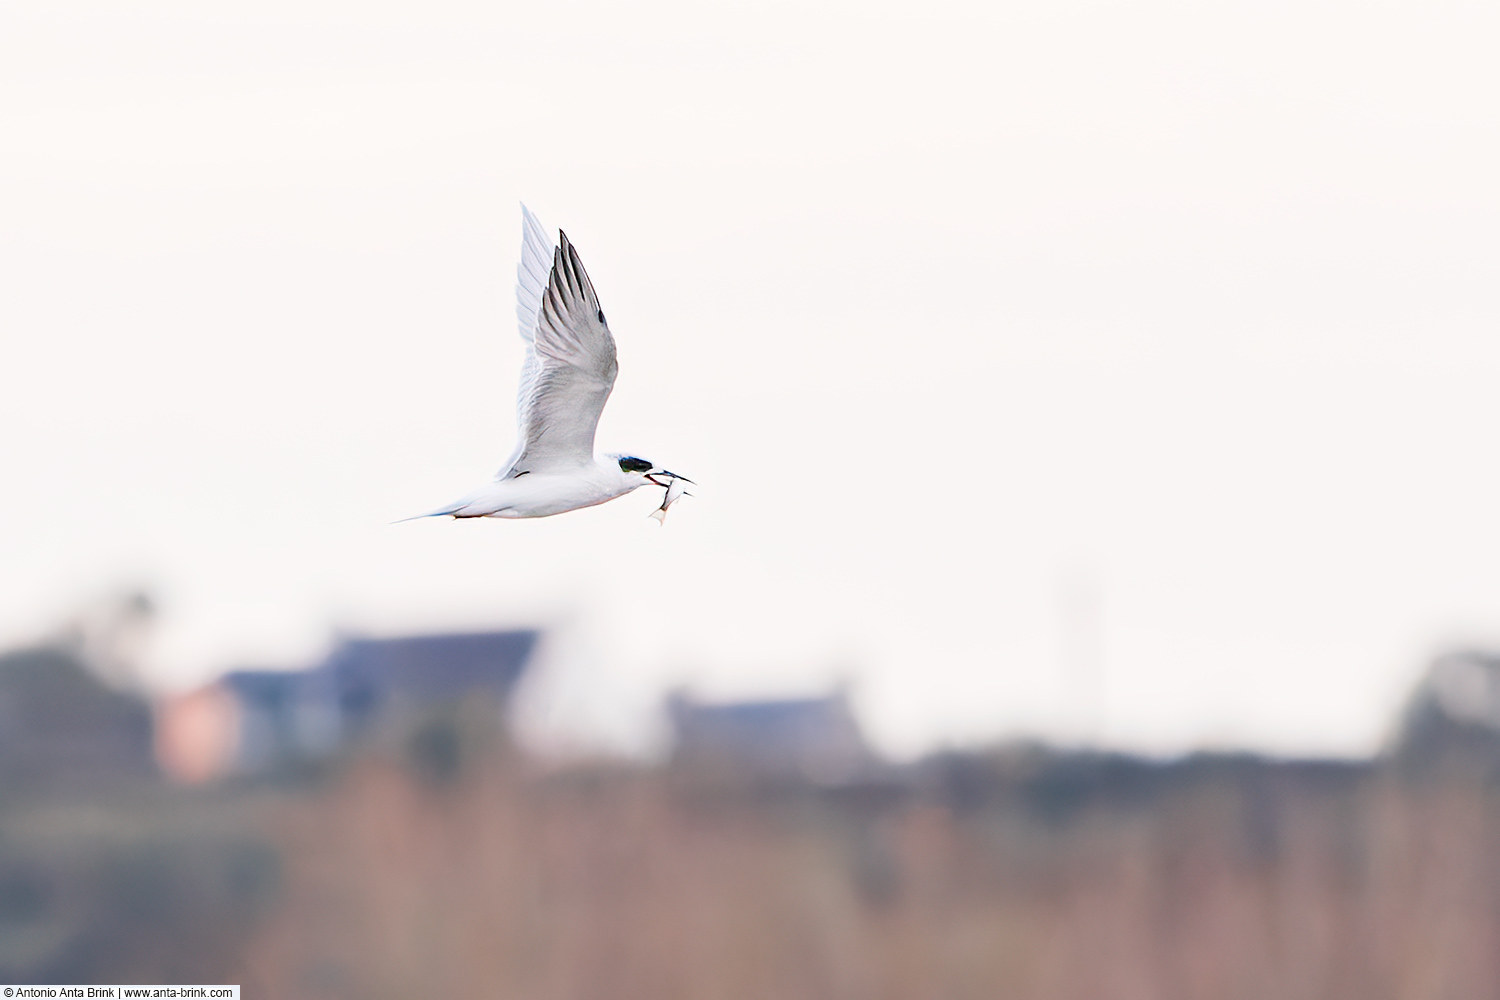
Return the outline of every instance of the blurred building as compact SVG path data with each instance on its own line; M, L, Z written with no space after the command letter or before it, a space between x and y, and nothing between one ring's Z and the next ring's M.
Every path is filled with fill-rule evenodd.
M1465 650L1442 655L1434 661L1410 697L1397 734L1396 757L1411 765L1467 763L1500 767L1500 653L1477 650Z
M845 689L840 688L823 697L725 702L701 702L682 692L672 694L668 706L674 741L674 763L716 770L736 770L767 778L801 778L821 782L851 779L876 761L864 740Z
M382 639L346 639L321 664L299 671L241 670L231 672L209 687L170 701L158 715L158 753L166 770L180 778L194 781L225 773L262 773L298 763L323 759L359 741L391 732L410 730L441 716L446 721L461 705L499 728L539 637L535 630L429 635Z
M151 712L145 699L105 684L78 653L63 646L43 646L0 654L0 789L89 787L114 784L122 780L155 776L151 751Z

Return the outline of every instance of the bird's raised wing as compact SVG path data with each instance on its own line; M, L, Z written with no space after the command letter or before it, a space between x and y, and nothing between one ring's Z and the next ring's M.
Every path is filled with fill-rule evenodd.
M518 442L514 453L497 478L511 478L528 472L575 467L593 462L594 432L617 375L616 348L592 285L573 246L561 232L559 244L553 245L537 218L523 205L522 258L517 270L517 310L522 338L528 344L518 392Z

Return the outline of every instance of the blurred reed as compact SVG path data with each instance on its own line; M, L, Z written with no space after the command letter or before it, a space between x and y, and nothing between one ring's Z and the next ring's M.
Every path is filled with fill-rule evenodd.
M281 862L276 902L234 946L236 975L266 996L408 997L453 988L506 997L571 998L1021 998L1076 1000L1171 998L1424 998L1500 996L1500 798L1468 779L1408 781L1374 769L1319 776L1264 762L1180 771L1131 799L1077 798L1061 810L1011 784L975 801L931 773L911 787L769 788L713 776L600 768L543 776L500 755L474 764L452 780L433 782L390 760L362 759L317 794L288 794L264 805L261 830Z

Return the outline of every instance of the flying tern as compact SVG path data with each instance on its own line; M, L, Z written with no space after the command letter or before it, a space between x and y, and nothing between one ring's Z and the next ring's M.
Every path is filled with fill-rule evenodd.
M561 230L555 243L533 213L522 204L523 225L522 254L517 270L517 312L521 336L526 348L517 401L518 442L510 458L493 480L449 505L419 516L524 518L543 517L604 503L648 484L668 488L663 503L652 515L663 521L667 507L683 493L679 482L692 482L633 454L594 455L595 430L618 373L616 346L593 287L576 249Z

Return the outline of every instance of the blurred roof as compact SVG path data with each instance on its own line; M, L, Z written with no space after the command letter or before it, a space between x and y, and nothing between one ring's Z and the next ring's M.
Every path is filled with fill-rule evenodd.
M842 688L822 697L757 700L713 703L699 702L680 692L672 696L668 705L675 736L675 754L678 760L740 767L756 772L774 774L799 774L817 780L839 780L849 777L873 759L861 733L845 692Z
M1458 759L1492 768L1500 768L1500 652L1476 649L1454 651L1436 658L1412 693L1403 716L1395 747L1397 755L1409 764L1428 765L1451 762Z
M428 635L381 639L349 639L336 648L324 665L335 673L342 684L374 684L389 693L421 697L452 697L483 690L505 697L522 674L540 634L534 630Z

